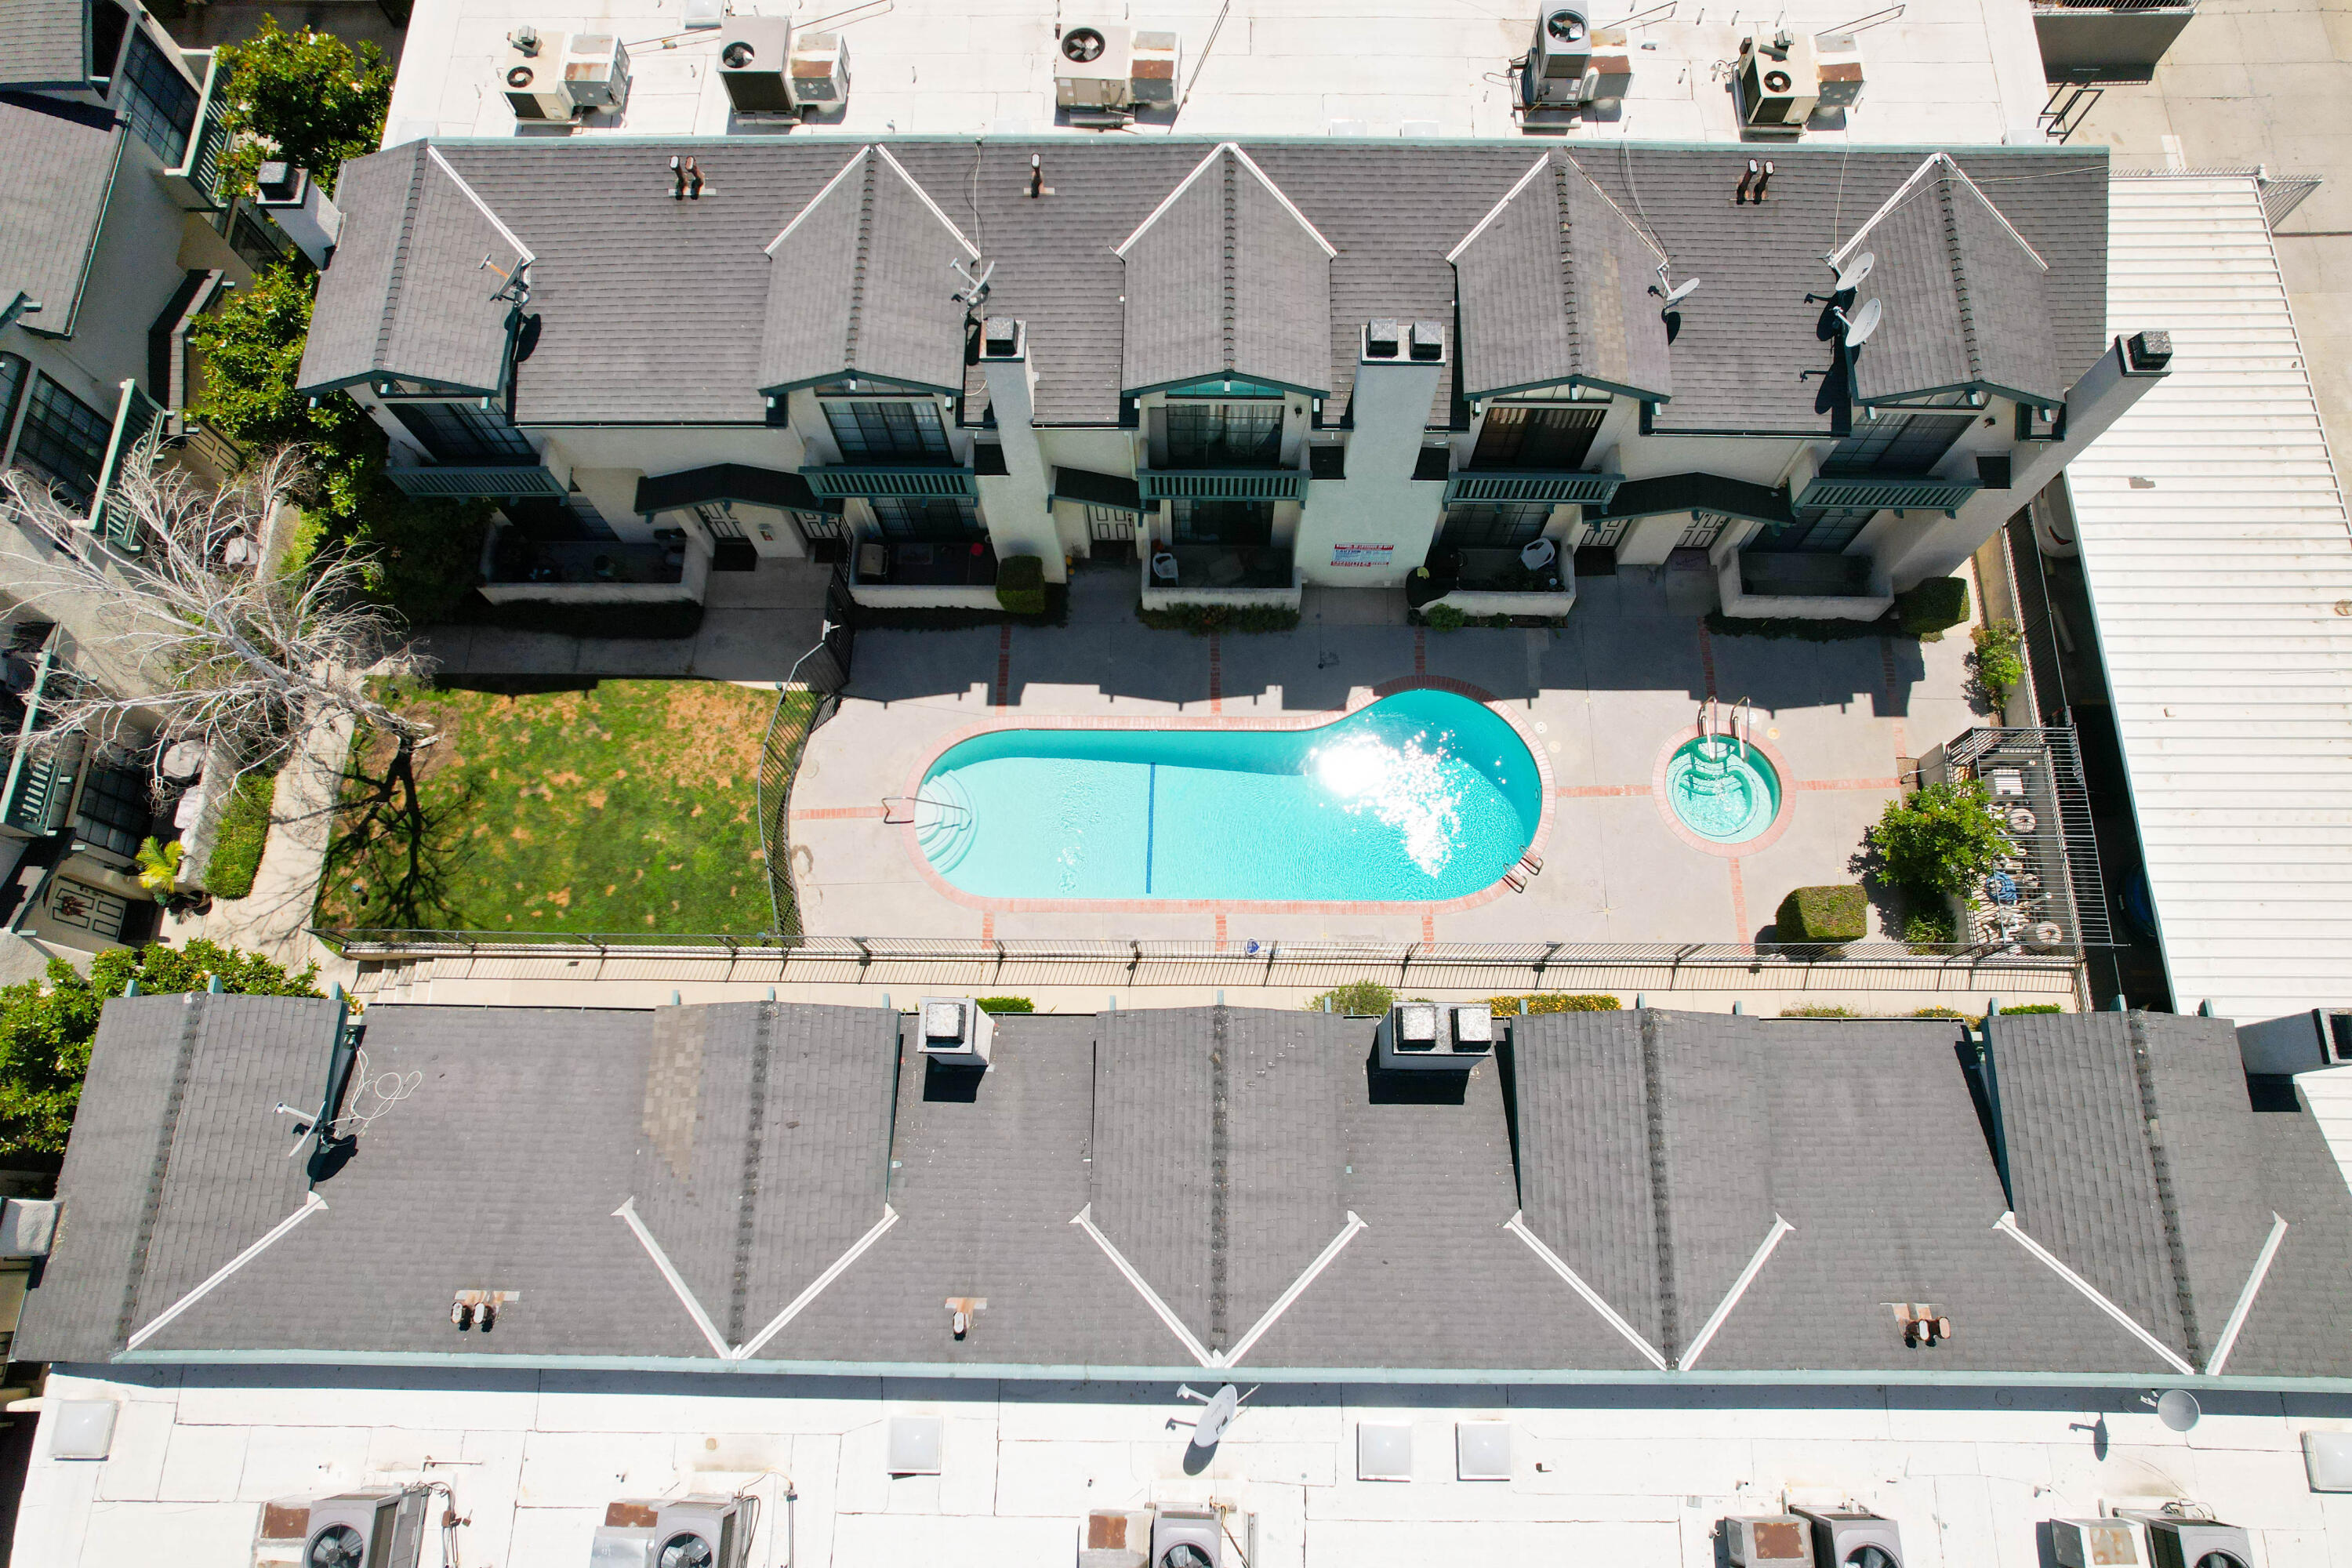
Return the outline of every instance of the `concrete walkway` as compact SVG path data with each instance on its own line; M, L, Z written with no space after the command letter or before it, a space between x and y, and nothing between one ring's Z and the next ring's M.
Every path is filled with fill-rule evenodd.
M346 717L314 725L278 778L270 830L250 894L242 900L215 899L205 913L184 919L167 916L164 935L173 942L196 936L270 957L292 969L318 962L324 979L346 978L352 968L308 934L333 831L333 807L338 796L354 727Z
M682 678L752 682L779 680L817 638L832 569L803 561L764 560L751 573L714 572L709 575L703 624L693 637L581 637L519 631L491 626L446 625L428 628L421 647L447 676L577 676L608 678ZM619 604L607 608L615 633L626 632L633 607Z

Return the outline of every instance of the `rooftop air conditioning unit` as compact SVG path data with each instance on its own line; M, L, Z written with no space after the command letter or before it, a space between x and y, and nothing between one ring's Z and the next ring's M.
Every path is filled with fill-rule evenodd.
M1132 34L1129 83L1130 101L1138 106L1175 104L1181 61L1181 39L1174 31L1143 30Z
M2237 1031L2244 1070L2253 1074L2284 1075L2352 1063L2352 1008L2317 1008L2263 1023L2241 1026Z
M791 55L790 89L795 106L803 115L845 106L850 89L849 55L842 35L831 32L804 33L795 43Z
M2118 1510L2118 1517L2136 1520L2146 1527L2151 1568L2252 1568L2253 1560L2248 1533L2244 1529L2215 1521L2152 1510Z
M1769 40L1744 39L1736 78L1739 117L1742 126L1753 130L1801 132L1818 104L1820 85L1815 44L1811 37L1784 32Z
M576 110L600 110L617 113L625 107L630 83L627 47L616 35L582 33L572 35L562 56L562 81Z
M303 1538L302 1568L417 1568L425 1535L429 1494L421 1487L403 1489L368 1489L318 1500L310 1503Z
M1794 1510L1811 1523L1817 1568L1903 1568L1898 1528L1895 1522L1864 1510L1818 1511L1801 1509Z
M1218 1568L1222 1562L1222 1521L1218 1513L1210 1510L1161 1508L1158 1511L1151 1529L1150 1568Z
M992 1050L993 1019L971 998L924 998L918 1013L920 1053L943 1066L984 1068L989 1065Z
M1822 34L1813 37L1818 84L1818 108L1824 110L1850 110L1858 106L1864 89L1864 71L1860 46L1852 34Z
M644 1560L648 1568L743 1568L750 1563L750 1536L753 1520L738 1499L688 1498L656 1504L650 1535L651 1553ZM598 1549L602 1549L604 1531L599 1531ZM632 1568L636 1568L633 1560L619 1558ZM604 1560L597 1559L594 1568L605 1568Z
M518 121L567 121L573 117L573 100L563 83L564 33L542 31L525 26L508 35L508 47L499 65L499 86Z
M1815 1568L1808 1520L1793 1514L1780 1515L1725 1519L1723 1528L1728 1561L1738 1568Z
M1544 11L1537 21L1534 44L1520 64L1520 108L1530 110L1565 110L1612 106L1622 100L1630 83L1631 63L1622 27L1591 28L1586 12L1579 7L1554 6Z
M719 72L734 111L740 114L786 113L797 109L789 78L793 26L788 18L738 15L724 19L718 54Z
M1129 27L1104 23L1088 23L1065 27L1057 41L1053 63L1057 107L1080 110L1121 110L1131 103L1132 34Z
M1381 1069L1464 1071L1492 1056L1496 1033L1491 1010L1487 1005L1451 1005L1420 1002L1397 1003L1381 1024L1377 1040L1377 1064Z
M2146 1559L2139 1549L2139 1530L2136 1523L2125 1518L2053 1520L2051 1525L2053 1554L2059 1568L2144 1568Z

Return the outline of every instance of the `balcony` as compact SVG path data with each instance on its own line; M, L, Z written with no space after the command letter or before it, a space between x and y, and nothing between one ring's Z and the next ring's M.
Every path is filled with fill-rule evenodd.
M121 553L138 554L144 547L143 529L135 513L121 505L113 492L127 464L140 459L142 446L155 432L164 410L138 388L136 382L126 378L121 384L107 450L99 472L86 526Z
M1509 616L1556 620L1568 615L1576 601L1576 587L1570 558L1564 552L1542 568L1531 569L1523 563L1519 548L1465 548L1434 552L1429 561L1430 578L1423 582L1430 595L1415 606L1423 610L1441 604L1472 616Z
M995 610L1000 607L996 594L998 562L992 547L984 541L895 542L866 540L855 547L849 589L856 603L875 608L958 608Z
M1488 470L1460 473L1450 478L1444 498L1444 504L1463 502L1607 505L1623 481L1622 475L1593 472L1517 470Z
M183 58L193 69L200 68L201 93L190 136L180 164L159 172L157 176L180 207L188 211L216 212L225 205L219 196L220 160L229 142L224 121L228 105L223 93L226 74L217 50L184 52Z
M1893 590L1886 575L1866 556L1725 550L1719 557L1717 571L1724 615L1737 617L1875 621L1893 606Z
M887 466L843 464L803 467L800 471L816 498L974 499L978 494L974 472L970 468L939 466Z
M1299 470L1283 468L1212 469L1145 469L1138 475L1142 502L1148 504L1163 500L1195 500L1258 501L1303 500L1308 475Z
M1927 477L1823 476L1814 478L1790 504L1799 516L1842 510L1938 510L1949 517L1983 487L1976 480L1950 480Z
M482 595L492 603L661 604L701 601L709 568L708 553L681 544L630 543L609 541L542 542L527 539L511 528L496 529L484 548Z
M530 497L564 498L569 492L541 464L471 467L437 465L386 468L386 477L407 496L423 499L520 499Z
M1145 609L1163 609L1183 605L1261 605L1297 606L1301 596L1292 552L1287 547L1212 544L1155 544L1142 552L1141 595Z

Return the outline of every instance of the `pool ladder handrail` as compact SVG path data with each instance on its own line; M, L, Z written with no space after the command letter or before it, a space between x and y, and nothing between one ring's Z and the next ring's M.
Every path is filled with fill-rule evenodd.
M893 802L908 801L920 805L928 805L939 809L961 811L967 816L971 815L971 807L958 802L939 800L919 795L892 795L882 797L885 825L904 826L911 825L915 819L912 814L902 819L891 816Z
M1747 760L1754 727L1754 711L1751 700L1744 695L1733 707L1729 725L1730 737L1739 743L1741 759ZM1746 724L1743 731L1741 717L1746 714Z

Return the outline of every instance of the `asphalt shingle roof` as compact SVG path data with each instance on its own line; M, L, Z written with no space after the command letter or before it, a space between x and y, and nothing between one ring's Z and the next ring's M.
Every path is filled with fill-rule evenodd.
M27 329L60 336L70 333L78 312L83 283L99 237L124 142L110 110L66 105L26 94L0 92L0 143L8 153L0 162L0 307L22 291L43 304L43 311L20 319Z
M0 0L0 86L57 89L85 87L90 73L88 0Z
M814 201L793 217L773 243L758 386L771 393L858 374L952 393L962 385L965 346L964 308L953 296L961 284L948 263L975 261L974 248L886 149L860 149Z
M993 1066L983 1076L936 1068L881 1010L751 1004L640 1011L381 1006L365 1015L366 1072L381 1086L413 1083L317 1185L318 1209L144 1342L145 1352L605 1357L708 1366L719 1357L679 1295L699 1303L722 1345L744 1346L837 1263L842 1269L761 1348L761 1363L1046 1373L1192 1367L1192 1354L1076 1219L1082 1212L1191 1334L1214 1352L1250 1343L1240 1371L1643 1372L1651 1363L1507 1227L1521 1223L1669 1361L1689 1354L1779 1217L1791 1226L1698 1356L1696 1371L2158 1374L2158 1359L1994 1224L2007 1207L1956 1028L1928 1022L1782 1021L1660 1012L1514 1018L1508 1048L1458 1079L1378 1072L1369 1020L1217 1007L998 1020ZM2347 1278L2352 1203L2307 1112L2253 1113L2225 1025L2105 1015L1995 1025L2020 1222L2169 1343L2187 1344L2163 1310L2177 1274L2162 1225L2116 1221L2159 1205L2127 1161L2143 1063L2158 1104L2192 1309L2215 1340L2276 1211L2291 1228L2227 1370L2242 1375L2345 1375L2352 1356L2331 1328ZM61 1182L61 1236L25 1309L20 1354L100 1362L306 1200L279 1100L302 1105L323 1080L335 1010L325 1002L194 995L110 1004ZM1928 1303L1954 1320L1956 1337L1933 1350L1906 1348L1896 1304ZM488 1336L449 1322L455 1292L520 1291ZM948 1301L986 1300L964 1341L950 1333ZM626 1205L661 1249L677 1288L618 1213ZM1270 1310L1343 1237L1279 1317Z
M506 140L436 145L538 258L531 275L545 331L518 381L518 414L527 425L661 418L685 423L761 422L764 331L774 272L763 249L843 167L838 141L738 138L722 142ZM1832 415L1818 372L1831 364L1834 323L1803 297L1830 281L1821 258L1874 213L1917 169L1926 151L1788 148L1764 205L1734 206L1742 149L1625 147L1563 154L1671 258L1674 279L1700 279L1666 353L1674 399L1659 410L1656 430L1827 432ZM1255 181L1236 181L1236 242L1273 247L1272 261L1236 271L1235 333L1345 406L1367 319L1448 320L1457 282L1445 257L1528 171L1530 149L1518 142L1397 143L1319 140L1244 143L1243 152L1338 252L1320 271L1326 292L1301 305L1318 271L1283 248L1313 244ZM1114 426L1130 378L1128 304L1152 310L1115 251L1217 145L1200 142L985 141L887 142L907 173L995 267L986 313L1026 320L1039 424ZM2067 378L2089 367L2105 343L2106 158L2096 149L1971 149L1955 159L2052 268L2044 286L2051 351ZM387 289L380 268L346 266L346 253L394 244L367 231L403 221L397 205L354 215L322 285L317 319L331 338L381 321ZM671 156L696 155L709 182L700 201L672 199ZM1188 242L1167 286L1202 298L1200 249ZM1655 305L1621 265L1629 320ZM399 147L346 166L353 172L415 156ZM1027 196L1033 153L1052 195ZM1980 324L2012 309L2000 297L1978 302ZM1322 321L1319 349L1286 333ZM1186 342L1223 328L1188 320ZM953 285L942 262L915 280ZM977 408L978 371L965 366L968 401ZM1448 418L1451 389L1432 408L1435 423Z

